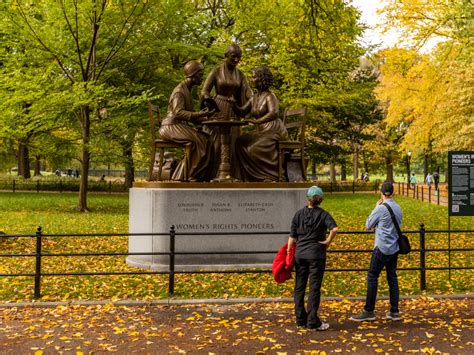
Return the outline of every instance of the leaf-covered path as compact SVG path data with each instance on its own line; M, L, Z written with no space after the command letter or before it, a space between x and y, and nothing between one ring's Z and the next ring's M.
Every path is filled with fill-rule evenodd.
M305 353L310 351L333 352L425 352L474 353L474 321L473 317L474 299L436 299L428 297L402 300L403 320L398 322L386 320L383 316L389 304L384 300L378 302L378 320L368 323L356 323L347 319L354 312L358 312L362 306L361 301L323 301L320 311L321 317L332 325L325 333L296 328L293 318L292 304L285 303L164 306L119 307L111 304L88 306L71 305L52 308L0 308L0 353L103 353L113 351L121 353L243 353Z

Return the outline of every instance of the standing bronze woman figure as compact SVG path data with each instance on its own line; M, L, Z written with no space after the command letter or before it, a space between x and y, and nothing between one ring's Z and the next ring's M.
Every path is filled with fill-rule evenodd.
M190 155L187 159L181 161L172 176L172 180L184 180L184 164L187 164L187 169L190 181L203 181L209 179L210 167L209 166L212 148L207 134L199 131L189 126L188 122L198 123L213 113L206 109L194 113L192 99L191 90L194 85L198 85L202 82L204 67L199 61L191 60L185 64L184 69L186 79L176 86L169 99L168 112L160 127L159 132L161 138L167 140L180 143L191 144Z
M251 97L252 92L243 73L237 67L242 55L242 50L237 44L231 44L225 52L225 62L211 71L208 76L203 86L201 94L203 100L211 97L211 90L215 91L214 99L219 109L211 118L218 120L228 120L235 119L236 115L233 110L234 102L241 107ZM216 175L220 160L220 143L216 127L204 127L204 130L211 135L211 140L214 146L214 158L212 162L214 168L213 177ZM239 127L232 130L232 141L231 146L234 146L235 139L239 133Z
M235 107L234 109L241 115L245 115L250 113L251 118L247 119L247 121L256 125L256 130L238 137L236 142L234 163L237 167L236 177L241 180L255 182L274 181L278 181L278 160L277 141L288 139L288 134L284 124L278 117L278 101L274 93L269 89L273 82L273 76L270 70L264 66L254 69L252 79L255 87L257 91L243 107Z

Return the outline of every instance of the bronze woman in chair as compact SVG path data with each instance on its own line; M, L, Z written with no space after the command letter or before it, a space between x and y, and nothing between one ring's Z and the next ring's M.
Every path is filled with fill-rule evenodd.
M234 106L234 110L242 116L250 114L250 118L245 121L256 125L256 129L237 138L235 149L236 155L234 161L237 167L236 177L240 180L254 182L267 182L279 180L278 171L278 162L277 141L288 139L288 134L283 122L278 117L278 101L274 93L269 89L273 82L273 76L270 70L266 66L261 66L253 71L252 82L257 91L243 107Z
M202 82L204 67L199 61L191 60L185 64L184 69L186 79L176 86L169 99L168 112L159 130L160 137L168 141L192 145L189 150L190 154L180 162L173 174L171 180L184 180L184 164L187 164L187 173L189 177L189 181L204 181L209 180L209 169L212 147L208 135L189 126L187 122L199 123L213 113L206 108L198 112L194 112L192 100L191 90L194 85L198 85Z

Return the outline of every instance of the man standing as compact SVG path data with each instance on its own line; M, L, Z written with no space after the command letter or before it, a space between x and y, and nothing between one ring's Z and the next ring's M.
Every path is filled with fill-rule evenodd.
M400 207L393 199L394 188L392 182L383 182L381 189L381 199L377 202L375 207L366 221L366 228L371 230L375 229L375 241L368 273L366 303L361 314L353 316L349 319L356 321L369 321L377 319L374 312L377 295L378 277L385 266L386 269L387 280L389 285L390 303L390 312L385 316L389 319L394 320L400 320L399 310L398 306L399 302L399 290L397 276L396 272L399 247L397 230L394 225L387 205L391 208L400 227L402 223L402 212Z

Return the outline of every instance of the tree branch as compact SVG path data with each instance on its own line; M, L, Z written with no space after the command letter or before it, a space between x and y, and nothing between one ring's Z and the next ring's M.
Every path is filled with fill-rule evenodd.
M109 52L100 67L99 72L97 75L97 79L99 78L106 66L120 50L125 44L128 38L132 32L140 16L143 14L148 3L148 1L144 1L142 8L142 12L136 16L135 20L131 23L129 28L126 32L122 41L119 43L121 35L124 29L133 15L138 6L141 1L137 0L134 5L132 10L126 19L123 25L115 39L113 44Z
M60 0L60 4L68 29L72 36L75 43L76 48L79 61L79 65L81 69L83 79L85 76L84 67L83 65L80 46L79 42L78 33L77 12L77 2L74 2L75 12L76 26L74 31L67 15L66 9L64 5L64 0Z
M30 23L27 16L22 7L19 1L20 0L16 0L16 3L18 7L21 16L33 36L44 49L52 55L67 77L72 83L76 83L73 77L63 63L59 57L53 50L49 48L39 36L34 29Z

